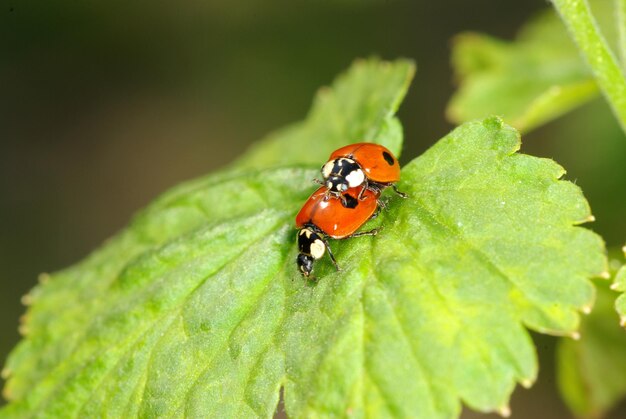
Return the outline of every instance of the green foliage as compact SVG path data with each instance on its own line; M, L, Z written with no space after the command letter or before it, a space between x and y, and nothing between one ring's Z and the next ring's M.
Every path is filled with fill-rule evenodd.
M624 83L623 76L610 52L606 39L611 46L622 50L624 34L622 25L615 18L615 2L597 0L591 2L595 17L603 29L604 39L599 33L596 23L589 21L574 33L594 33L587 41L586 47L593 59L591 71L580 57L580 52L569 36L554 10L548 10L531 20L522 28L515 41L503 41L483 34L467 33L457 36L453 47L452 63L460 86L449 102L447 112L449 119L458 123L492 114L502 115L505 120L521 131L529 131L587 102L598 95L598 81L602 89L611 91L609 101L621 116L626 103L620 89ZM578 22L590 17L579 10L570 18ZM571 1L556 1L557 6Z
M571 35L592 71L595 79L600 89L606 98L623 130L626 132L626 80L622 69L609 45L602 34L586 0L551 0L569 30ZM619 10L614 10L613 14L620 15ZM615 19L620 25L623 21L622 19ZM618 2L609 2L614 7ZM621 33L624 28L619 28ZM623 45L620 39L620 46Z
M611 288L617 291L626 292L626 265L624 265L617 273L613 284ZM620 317L620 321L622 326L626 327L626 295L622 294L616 299L615 306ZM626 255L626 245L623 250Z
M452 61L460 87L448 104L447 115L453 122L462 122L492 114L502 115L504 119L519 130L528 131L596 97L598 90L593 78L580 58L579 54L553 10L548 10L527 23L513 42L502 41L484 34L466 33L456 37L453 50Z
M614 308L615 293L609 290L607 281L596 281L598 296L592 313L581 322L581 338L578 342L570 339L562 339L558 348L558 384L565 401L573 412L580 417L596 418L602 416L626 396L626 356L626 334L619 326Z
M318 98L308 121L273 136L229 170L186 183L165 194L136 217L130 226L85 260L48 278L28 295L29 308L23 328L26 336L11 355L4 373L10 376L5 392L12 402L0 412L5 416L154 416L271 417L283 386L287 413L293 417L328 416L388 416L451 417L459 414L462 402L477 410L507 412L508 399L517 381L529 387L537 375L537 361L527 328L543 333L575 335L581 310L589 308L595 292L589 278L606 270L602 239L577 224L590 220L590 210L578 186L559 179L565 171L553 161L516 153L520 145L519 134L496 117L468 123L457 128L404 168L400 188L409 194L408 200L386 195L390 207L368 225L384 227L379 236L330 243L344 271L336 272L327 259L317 264L318 283L306 282L295 269L294 215L315 186L310 181L325 158L337 145L366 138L400 149L401 129L393 115L405 91L413 70L407 61L388 63L373 60L356 64L324 98ZM317 158L303 156L304 149Z

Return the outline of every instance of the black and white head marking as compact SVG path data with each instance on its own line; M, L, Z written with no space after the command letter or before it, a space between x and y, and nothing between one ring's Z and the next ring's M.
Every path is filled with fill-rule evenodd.
M335 162L335 160L331 160L322 166L321 172L324 179L326 179L331 176Z
M300 232L298 238L298 245L300 253L309 255L315 259L319 259L323 257L326 249L324 242L320 236L315 232L309 228L303 228Z
M360 186L365 182L365 175L359 164L353 159L342 157L328 162L322 167L321 171L326 187L331 191L340 193L345 191L349 188Z
M312 270L314 261L323 257L326 250L326 245L322 238L314 231L310 228L306 227L301 229L298 235L298 245L299 253L297 259L297 264L302 274L308 277Z

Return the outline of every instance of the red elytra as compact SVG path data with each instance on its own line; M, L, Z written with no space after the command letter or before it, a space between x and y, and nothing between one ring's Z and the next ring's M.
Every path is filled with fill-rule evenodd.
M341 199L327 195L327 188L323 185L309 197L296 217L296 227L301 228L308 224L313 224L330 237L336 239L344 238L356 232L375 212L378 206L379 191L365 190L361 199L356 199L362 189L358 187L349 189L343 194L347 200L348 207L344 206Z
M400 181L400 166L397 159L390 150L381 145L372 143L355 143L340 148L334 151L329 157L329 161L344 157L356 161L361 167L368 179L374 182L385 184L394 183Z

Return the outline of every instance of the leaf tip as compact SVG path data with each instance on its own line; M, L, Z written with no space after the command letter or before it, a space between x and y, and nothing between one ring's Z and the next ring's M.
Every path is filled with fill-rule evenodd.
M617 282L610 284L610 289L615 291L619 291L619 284Z
M24 315L20 316L19 321L18 332L21 336L26 337L28 333L27 318L27 314L22 314Z
M504 124L503 119L498 116L491 116L489 117L484 119L483 122L483 126L484 126L489 129L499 130L503 128Z
M626 256L626 245L622 247L622 251Z
M522 379L520 382L521 385L526 389L527 389L531 388L533 384L533 380L531 379Z
M22 296L20 302L21 300L22 305L27 306L28 306L32 305L33 301L33 298L31 294L29 293L26 294Z
M26 325L22 324L18 326L18 332L22 337L26 337L28 333L28 328Z
M511 414L511 410L509 406L507 405L503 405L505 406L502 406L497 409L497 413L502 417L506 418L510 416Z
M10 377L11 373L11 371L8 367L4 367L0 373L0 377L5 380L6 380Z
M40 284L44 284L48 282L50 279L50 275L47 273L42 273L38 276L38 280Z
M610 279L611 277L610 271L606 270L602 272L598 275L599 278L606 279Z
M5 400L9 401L13 399L13 398L8 387L5 386L2 390L2 396Z
M621 316L620 319L620 324L622 327L626 327L626 316Z
M586 305L581 308L582 313L586 315L590 314L592 310L592 305L590 304L588 305Z
M576 341L580 340L581 336L579 332L578 331L574 331L568 335L569 337Z

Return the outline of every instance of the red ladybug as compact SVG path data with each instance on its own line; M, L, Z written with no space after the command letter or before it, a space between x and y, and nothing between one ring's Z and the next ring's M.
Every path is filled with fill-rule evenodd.
M338 149L331 154L327 163L322 167L321 171L324 181L319 183L324 184L330 193L340 198L342 194L350 188L361 187L362 189L358 196L360 200L363 195L363 191L367 189L374 190L381 190L389 186L393 187L394 191L406 199L407 195L399 191L394 183L400 180L400 165L391 151L382 145L371 143L355 143Z
M327 250L333 265L339 270L336 260L333 255L328 244L327 238L340 239L378 234L378 229L363 232L355 233L364 223L375 215L379 204L378 199L381 193L377 190L366 190L359 200L360 187L349 189L343 193L344 201L328 196L326 187L322 186L310 196L296 217L296 226L301 229L298 234L298 245L299 253L297 259L297 264L300 271L304 276L309 277L313 268L313 262L323 257Z

